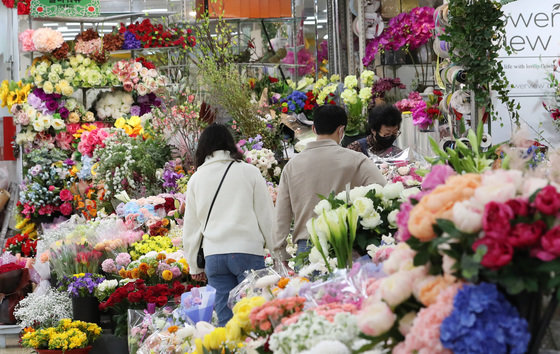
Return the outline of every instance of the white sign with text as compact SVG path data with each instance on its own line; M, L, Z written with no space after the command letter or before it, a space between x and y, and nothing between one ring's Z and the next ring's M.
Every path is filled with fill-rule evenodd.
M545 144L560 148L560 134L553 125L549 113L542 107L542 102L550 100L553 92L546 80L547 75L552 71L554 64L560 57L560 0L517 0L502 7L505 16L506 26L506 35L505 42L513 49L514 53L509 55L503 50L500 55L506 75L513 86L509 95L521 104L520 117L531 129L535 139L540 132L545 140ZM508 140L511 136L511 126L507 109L499 103L495 103L503 123L502 127L497 121L492 124L492 131L493 141L499 142Z

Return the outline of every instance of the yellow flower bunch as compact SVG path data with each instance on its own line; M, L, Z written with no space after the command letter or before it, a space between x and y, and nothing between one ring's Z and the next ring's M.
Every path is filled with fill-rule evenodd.
M130 255L133 260L137 260L141 256L146 254L151 251L172 253L178 250L173 244L170 238L165 236L154 236L150 237L149 235L145 234L141 241L136 242L131 245Z
M27 97L31 89L31 84L23 84L21 80L17 82L13 81L4 80L0 85L0 107L8 107L10 110L14 104L22 104L27 101Z
M138 116L133 116L128 119L120 118L115 121L114 126L119 129L123 129L127 135L132 136L136 136L144 134L144 129L142 126L141 118Z
M77 139L80 139L82 134L87 131L92 131L97 129L97 126L93 124L83 124L80 129L77 130L75 134L72 135Z
M25 218L18 214L16 217L16 223L15 228L20 231L21 234L27 234L31 239L35 239L37 237L37 233L36 224L30 221L30 219Z
M83 348L91 344L101 333L101 328L93 323L88 323L81 321L73 321L69 319L61 319L56 327L52 327L36 330L26 330L22 338L22 346L38 349L65 350L79 348Z

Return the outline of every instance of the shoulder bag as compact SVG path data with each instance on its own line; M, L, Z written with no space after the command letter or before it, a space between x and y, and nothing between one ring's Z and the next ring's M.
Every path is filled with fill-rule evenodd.
M225 178L231 166L235 161L232 161L228 166L219 184L213 199L211 203L205 224L204 228L202 232L199 250L197 256L197 266L202 269L206 268L205 267L205 261L203 249L203 244L204 232L208 223L212 209L218 194Z

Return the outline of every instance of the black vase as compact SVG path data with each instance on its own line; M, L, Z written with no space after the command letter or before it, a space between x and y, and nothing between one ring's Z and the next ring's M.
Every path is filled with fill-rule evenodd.
M100 324L100 318L99 303L96 297L90 296L85 297L72 297L73 319L92 323Z

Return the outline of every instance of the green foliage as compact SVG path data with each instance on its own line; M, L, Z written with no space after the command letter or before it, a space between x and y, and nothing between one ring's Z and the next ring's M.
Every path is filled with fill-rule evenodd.
M504 15L499 1L493 0L449 0L449 16L451 20L445 29L445 33L442 38L450 43L450 57L452 62L465 68L468 74L466 80L467 89L474 91L476 104L478 108L485 108L491 113L493 118L498 118L493 109L491 98L491 91L496 91L501 102L506 105L510 113L510 117L515 124L519 125L519 104L509 97L510 84L506 76L502 65L498 58L498 53L506 39ZM511 48L505 47L508 54L512 53Z
M426 157L426 160L432 164L450 164L457 173L481 173L490 169L494 160L492 159L497 156L495 152L499 145L494 146L486 152L481 151L480 147L482 141L483 125L479 124L476 135L473 130L469 130L468 137L470 148L457 138L455 149L447 148L445 152L439 147L436 141L429 137L431 146L433 151L437 156L433 158Z

